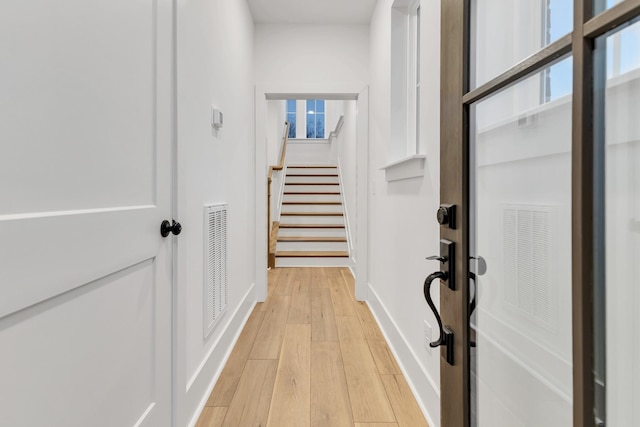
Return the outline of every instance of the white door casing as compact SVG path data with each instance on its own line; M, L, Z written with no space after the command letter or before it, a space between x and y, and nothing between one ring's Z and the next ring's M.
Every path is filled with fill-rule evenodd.
M171 238L160 237L160 221L171 218L171 152L174 121L172 116L173 12L171 0L113 1L82 0L10 0L0 15L0 112L3 118L0 128L0 333L0 426L125 426L129 425L168 426L171 422Z
M356 167L357 180L356 235L356 254L360 254L357 261L355 293L358 300L363 301L367 299L368 279L368 172L369 162L368 143L369 121L369 87L359 82L332 84L327 85L293 84L288 83L259 85L255 87L255 141L256 197L256 295L257 301L264 301L267 296L267 208L266 197L267 171L268 105L268 100L304 99L355 100L357 107L357 142L356 155L358 163Z
M359 301L366 301L368 298L368 267L369 251L368 238L369 234L368 230L369 172L369 87L367 86L358 94L357 101L357 130L356 153L357 165L356 178L356 258L357 256L355 295Z

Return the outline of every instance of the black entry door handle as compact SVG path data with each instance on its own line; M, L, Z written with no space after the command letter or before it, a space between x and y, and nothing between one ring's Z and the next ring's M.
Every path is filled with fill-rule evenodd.
M453 365L453 334L449 327L443 326L441 317L436 308L430 294L432 282L437 279L447 280L449 274L440 270L429 275L425 280L423 288L423 292L427 303L434 315L438 324L439 330L439 338L428 345L433 348L445 345L446 351L445 360L451 365Z

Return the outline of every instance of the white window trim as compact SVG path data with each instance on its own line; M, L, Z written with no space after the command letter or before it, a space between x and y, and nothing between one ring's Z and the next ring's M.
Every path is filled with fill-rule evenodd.
M388 156L388 165L383 168L388 171L389 165L394 165L405 162L415 164L417 159L424 159L424 148L420 141L420 104L421 100L420 91L420 48L421 44L420 35L420 0L395 0L392 7L391 21L391 99L390 118L391 122L389 151Z

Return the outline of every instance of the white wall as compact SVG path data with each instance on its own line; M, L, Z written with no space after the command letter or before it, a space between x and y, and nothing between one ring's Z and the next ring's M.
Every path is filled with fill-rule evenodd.
M329 141L325 139L314 140L308 139L303 140L289 140L287 150L286 161L287 165L311 165L315 164L324 165L335 165L336 161L335 155L332 151L332 147Z
M349 235L350 252L353 256L353 250L355 246L356 226L356 136L357 114L355 101L343 101L343 110L344 119L343 126L333 144L333 148L337 153L338 163L342 180L342 190L344 201L344 205L346 220L348 227L347 232ZM351 263L356 264L353 258Z
M424 349L424 320L428 321L433 328L434 339L437 325L422 296L423 278L440 267L436 263L424 260L426 256L438 253L439 228L435 218L439 197L439 103L440 11L439 0L422 0L422 22L421 57L431 59L422 61L421 146L426 147L425 176L386 183L384 172L378 169L388 163L390 128L389 112L390 98L390 76L391 0L379 0L372 18L370 34L371 47L370 52L371 89L370 116L370 140L369 257L369 296L370 304L392 345L422 406L427 411L429 424L437 427L440 417L439 386L439 351ZM438 293L433 291L434 300L439 301Z
M286 120L286 105L284 100L272 100L268 102L268 134L267 147L268 165L275 165L279 163L280 154L282 142L282 138L284 134L284 124Z
M255 206L253 56L253 22L245 0L182 0L177 3L177 62L178 217L184 228L177 247L177 351L175 388L177 409L175 425L184 426L195 416L207 395L231 345L254 301L255 259L251 256L255 245L254 218ZM226 314L208 339L203 338L203 204L228 203L228 302ZM211 128L209 115L212 103L224 112L224 127L218 131Z
M256 81L263 83L286 83L290 88L294 85L306 87L307 91L312 92L315 87L324 82L361 82L363 87L368 80L368 58L369 40L368 25L285 25L257 24L255 28L255 59Z

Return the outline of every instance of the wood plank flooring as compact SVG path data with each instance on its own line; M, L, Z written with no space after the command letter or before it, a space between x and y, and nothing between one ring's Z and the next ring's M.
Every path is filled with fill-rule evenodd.
M386 342L366 304L354 300L354 280L347 268L280 268L269 271L269 289L267 301L256 306L240 336L202 413L196 427L265 427L428 427L426 422Z

